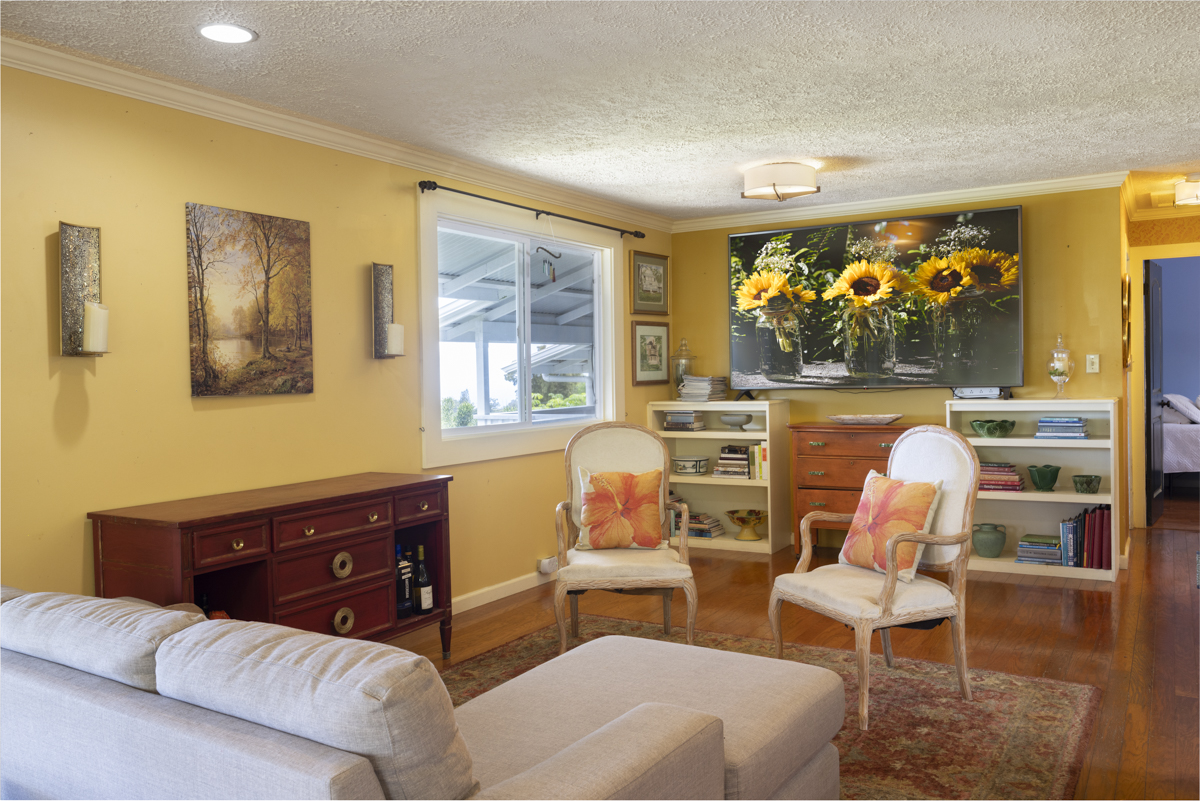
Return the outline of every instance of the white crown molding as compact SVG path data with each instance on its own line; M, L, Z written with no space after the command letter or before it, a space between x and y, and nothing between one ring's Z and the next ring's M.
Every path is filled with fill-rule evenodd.
M670 232L673 221L668 217L437 152L260 107L89 60L0 35L0 65L18 69L284 137L428 173L431 178L455 180L549 204L559 205L640 227Z
M1186 218L1200 215L1200 207L1181 208L1172 206L1163 208L1145 209L1139 209L1128 215L1130 222L1139 222L1166 219Z
M1129 173L1123 171L1087 176L948 191L849 203L807 206L741 214L718 216L676 221L671 228L672 233L698 231L738 227L777 224L845 216L862 216L866 217L917 208L932 206L1008 200L1016 197L1120 187Z

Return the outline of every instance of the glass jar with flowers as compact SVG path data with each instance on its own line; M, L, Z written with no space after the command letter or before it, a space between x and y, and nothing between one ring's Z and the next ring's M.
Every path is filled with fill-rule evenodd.
M1070 356L1070 350L1065 347L1062 334L1058 334L1057 346L1052 352L1052 356L1048 363L1048 374L1057 386L1056 400L1069 398L1065 389L1066 384L1072 376L1074 368L1074 363Z
M889 302L900 298L907 289L908 279L889 262L861 260L848 265L837 280L823 294L823 300L844 297L841 328L845 366L849 375L857 377L887 377L895 374L896 360L896 344L894 312Z
M760 370L765 379L786 383L799 381L803 372L802 330L804 313L802 304L814 301L816 293L803 287L796 274L808 270L802 263L796 263L797 254L789 251L787 245L790 235L773 239L763 247L754 264L755 272L748 276L735 291L738 310L755 313L755 328Z

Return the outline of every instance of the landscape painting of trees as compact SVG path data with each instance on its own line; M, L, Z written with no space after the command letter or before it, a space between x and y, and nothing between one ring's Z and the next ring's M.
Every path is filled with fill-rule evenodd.
M311 273L309 226L307 222L190 203L186 205L186 225L192 396L282 394L305 394L313 392Z

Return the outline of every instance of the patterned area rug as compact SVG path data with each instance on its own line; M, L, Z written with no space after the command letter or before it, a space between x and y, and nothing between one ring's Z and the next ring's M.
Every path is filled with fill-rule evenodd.
M953 665L897 657L896 667L888 670L881 655L871 656L870 730L862 733L857 726L857 666L854 652L785 643L786 659L825 667L842 675L846 690L846 721L834 742L841 756L841 797L851 799L1072 798L1099 707L1100 690L1092 686L971 669L974 702L962 701ZM557 655L557 629L550 626L445 670L442 675L455 707ZM685 642L683 628L676 627L670 639L664 636L660 625L583 614L581 618L581 642L612 634ZM774 646L770 640L696 631L695 645L772 657Z

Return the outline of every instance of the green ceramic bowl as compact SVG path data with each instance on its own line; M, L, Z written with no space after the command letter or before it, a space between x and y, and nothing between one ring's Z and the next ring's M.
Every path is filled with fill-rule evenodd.
M987 438L1002 438L1007 436L1011 433L1015 426L1015 421L1011 420L973 420L970 424L974 430L979 436Z
M1100 475L1073 475L1072 478L1076 492L1083 494L1094 494L1098 493L1101 479Z

